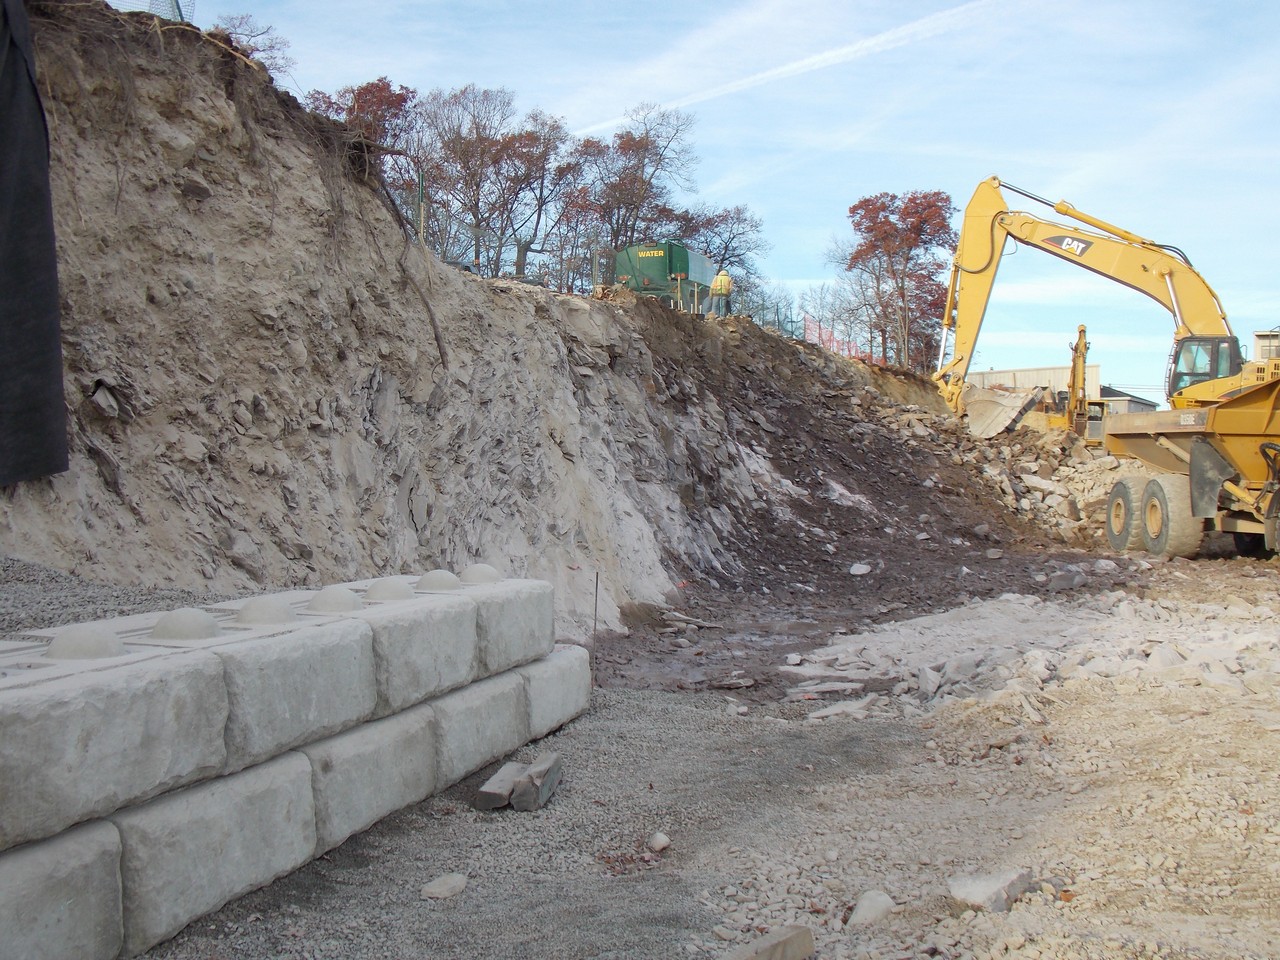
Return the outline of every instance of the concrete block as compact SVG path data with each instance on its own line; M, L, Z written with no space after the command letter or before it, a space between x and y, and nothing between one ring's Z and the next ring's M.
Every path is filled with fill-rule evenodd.
M539 660L521 667L516 672L524 679L529 706L529 733L532 740L544 736L585 711L589 705L592 687L592 679L589 652L583 647L572 645L555 645L551 653Z
M222 663L211 653L197 651L147 660L120 667L61 677L42 684L4 691L0 698L0 849L51 835L77 822L106 814L173 788L218 773L225 759L224 730L229 712Z
M431 703L437 717L437 789L444 789L496 759L509 753L528 741L528 715L523 678L513 671L476 682L465 688L439 698Z
M227 773L273 758L291 748L343 731L372 715L377 697L370 625L354 620L340 620L271 637L256 639L217 648L214 652L224 665L230 712L226 729Z
M497 583L467 586L464 595L478 604L477 630L479 644L480 676L491 676L542 657L551 652L554 646L554 590L546 581L522 580L504 580Z
M477 606L467 598L438 595L424 595L411 600L372 607L350 615L372 627L378 698L375 716L384 716L398 712L432 697L467 684L477 676Z
M114 960L123 943L120 866L121 844L117 829L110 823L98 821L73 828L56 837L0 854L0 955L28 960Z
M436 791L436 751L433 709L424 704L388 718L372 722L301 749L311 762L317 829L317 855L335 847L394 811L419 801Z
M121 655L87 659L58 658L48 656L47 651L52 644L42 644L39 648L0 653L0 697L7 696L11 690L42 685L64 677L77 676L114 669L167 655L170 651L128 644Z
M125 955L133 956L176 934L189 922L254 889L264 885L309 861L314 853L316 836L310 762L296 751L228 777L183 789L111 816L120 832L123 848L122 865Z

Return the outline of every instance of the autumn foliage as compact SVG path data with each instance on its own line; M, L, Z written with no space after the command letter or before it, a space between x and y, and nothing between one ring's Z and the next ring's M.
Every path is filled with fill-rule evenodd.
M860 300L859 306L874 337L878 335L881 359L922 371L931 367L947 292L941 278L958 239L950 221L956 211L952 198L943 191L914 191L901 196L887 192L864 197L848 208L855 237L844 267L853 276Z
M705 252L747 282L755 270L754 257L765 249L761 222L742 205L721 210L681 207L678 197L692 187L691 116L680 111L640 104L609 139L573 138L561 119L536 110L520 116L512 92L469 85L453 90L433 90L425 95L382 78L330 94L313 90L305 100L309 109L343 122L364 140L388 148L380 152L383 177L423 242L446 260L465 264L483 275L536 275L563 291L590 289L597 255L645 240L675 237Z

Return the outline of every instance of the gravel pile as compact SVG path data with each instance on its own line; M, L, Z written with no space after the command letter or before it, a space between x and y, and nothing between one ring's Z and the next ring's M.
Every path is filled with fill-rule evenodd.
M233 599L228 595L94 583L54 569L0 555L0 640L9 639L21 631L51 628L66 624L146 612L161 611Z

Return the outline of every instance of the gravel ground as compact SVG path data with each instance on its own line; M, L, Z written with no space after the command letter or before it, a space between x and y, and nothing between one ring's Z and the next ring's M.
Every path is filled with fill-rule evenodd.
M965 696L923 694L905 681L859 712L815 722L807 715L830 700L745 701L731 692L598 689L587 714L516 755L523 761L548 748L563 753L566 777L546 808L530 813L474 811L468 801L490 769L377 825L296 873L224 907L147 954L165 960L415 958L626 958L717 957L779 925L801 923L813 929L820 958L1187 958L1260 960L1280 955L1280 647L1272 613L1280 566L1246 561L1157 564L1142 581L1093 595L1032 601L1043 638L1020 612L1018 657L1005 649L1012 622L1007 603L974 604L969 616L924 618L867 635L857 663L884 664L887 648L865 655L879 641L917 659L935 635L940 659L958 655L957 631L1002 642L998 665L974 663ZM61 591L59 610L87 616L197 600L192 595L151 595L98 587L9 561L1 633L43 624L41 584ZM953 879L1027 870L1034 882L1006 913L975 910L951 895ZM422 886L448 872L466 875L466 890L446 900L423 899ZM888 906L865 923L857 906L875 892ZM645 845L659 831L672 841L658 854ZM1176 647L1182 660L1160 660Z

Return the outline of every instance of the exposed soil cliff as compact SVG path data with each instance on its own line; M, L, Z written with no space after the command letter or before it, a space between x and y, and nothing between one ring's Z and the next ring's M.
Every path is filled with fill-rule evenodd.
M967 493L974 476L911 411L940 408L927 382L842 361L760 329L745 319L703 322L624 295L606 302L458 273L411 245L369 167L370 155L338 126L309 114L238 54L192 28L93 4L49 3L32 11L52 146L73 463L70 473L4 493L0 546L6 553L99 580L239 592L485 562L556 584L565 632L618 623L625 604L657 604L678 581L694 578L753 589L796 579L817 590L874 554L888 596L982 564L970 532L979 523L1008 540L1009 513L986 494ZM815 540L830 560L814 566Z

